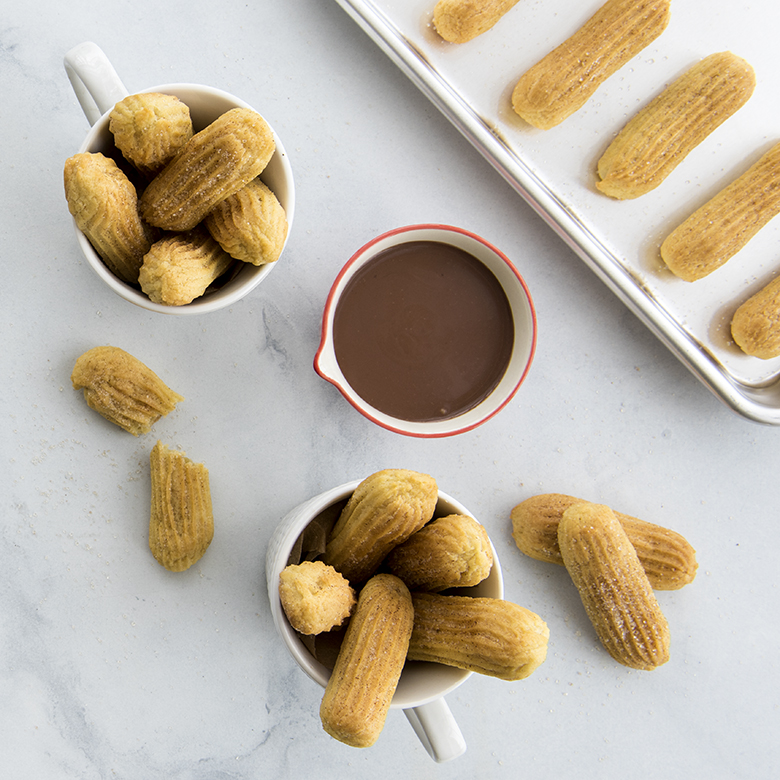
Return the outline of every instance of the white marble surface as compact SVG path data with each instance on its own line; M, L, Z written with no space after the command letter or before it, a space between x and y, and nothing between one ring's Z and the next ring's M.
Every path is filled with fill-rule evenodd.
M778 587L780 431L743 420L714 398L564 246L335 4L321 0L233 2L98 2L41 0L7 5L0 26L0 231L3 257L1 457L3 520L0 536L0 764L3 778L162 778L171 779L346 777L485 778L766 778L778 767ZM466 754L447 765L432 763L401 713L393 711L376 746L360 752L334 741L319 728L320 689L299 671L273 630L264 582L264 552L273 528L288 509L317 492L386 466L428 471L488 527L503 563L507 597L543 615L551 630L548 660L530 679L512 684L476 675L447 699L469 745ZM280 266L250 297L228 310L195 319L151 314L113 297L80 257L62 193L62 166L89 128L61 66L65 51L87 39L103 47L130 91L175 80L206 83L239 95L264 113L284 140L296 172L298 203L294 230ZM322 304L339 267L362 242L391 227L435 220L474 230L512 256L532 290L539 315L539 349L529 379L511 405L490 423L459 437L424 442L385 432L363 419L312 370ZM547 491L572 493L679 530L696 546L701 567L695 582L681 591L658 594L672 632L672 660L654 673L632 671L615 664L599 646L565 570L524 558L510 539L509 512L521 499ZM165 572L148 553L148 452L157 437L209 465L217 527L214 542L203 560L184 575ZM106 343L120 345L157 370L187 399L147 437L135 439L93 414L69 384L72 362L88 347Z

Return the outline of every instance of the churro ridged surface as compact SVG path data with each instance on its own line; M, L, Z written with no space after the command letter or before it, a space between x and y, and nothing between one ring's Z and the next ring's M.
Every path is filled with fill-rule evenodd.
M152 180L141 196L140 208L143 218L150 224L166 230L182 231L192 229L221 201L240 190L264 170L276 148L271 128L260 114L249 109L235 108L223 114L189 140L174 159Z
M81 389L88 406L106 419L136 436L148 433L154 423L174 409L177 403L183 400L182 396L170 389L155 373L139 360L120 348L111 346L97 346L82 354L76 361L71 376L74 389Z
M449 515L434 520L412 535L407 541L393 549L385 562L391 572L400 577L411 590L436 592L455 587L473 587L489 576L493 563L492 549L486 529L471 517L460 515Z
M175 96L153 92L131 95L116 103L109 116L109 128L114 137L115 144L125 158L139 170L148 175L156 173L167 164L193 135L193 129L189 108Z
M465 43L486 32L490 29L520 1L518 0L440 0L435 4L433 19L435 29L444 40L454 43Z
M383 729L389 707L405 662L414 619L410 593L401 580L389 574L378 574L371 578L361 590L355 611L351 618L335 664L321 702L320 715L324 730L337 740L354 747L368 747L375 743Z
M693 581L698 567L695 550L682 535L670 529L615 511L615 516L622 526L635 549L652 587L658 590L676 590ZM564 565L558 542L558 526L564 511L574 504L582 503L582 499L563 494L550 493L534 496L515 506L511 512L512 532L515 543L521 552L537 560Z
M512 105L515 112L531 125L540 129L549 129L559 124L582 107L591 97L602 83L660 35L667 27L670 17L670 0L608 0L580 29L528 70L515 85L512 95Z
M772 219L780 212L780 143L777 143L744 173L692 214L663 241L660 251L662 258L671 271L683 280L691 282L704 278L719 268L736 254Z
M409 660L436 662L506 680L519 680L528 677L546 659L549 630L545 622L530 610L505 600L429 593L413 593L414 623L408 654Z
M128 284L136 284L143 257L152 244L152 234L148 226L143 223L139 214L137 191L127 176L112 159L100 153L79 153L69 158L64 165L64 187L69 210L79 229L83 232L112 273Z
M139 274L139 284L152 302L175 306L185 305L204 294L210 285L227 271L234 261L204 229L199 227L194 230L167 235L152 245L144 258Z
M214 526L208 469L202 464L193 462L182 452L172 450L158 441L150 454L151 494L151 507L149 529L149 546L156 560L169 571L178 572L188 569L204 555L213 538Z
M765 360L780 356L780 275L738 307L732 319L731 332L736 343L746 354Z
M285 211L272 191L260 179L255 179L246 186L220 203L206 216L204 224L212 236L228 254L237 259L257 266L274 262L279 258L285 243L288 227Z
M372 474L360 483L348 501L330 535L323 558L324 562L331 565L352 583L359 583L372 575L391 549L402 543L427 523L433 516L438 498L438 487L433 477L415 471L400 469L387 469Z
M579 593L586 612L603 646L614 660L628 667L643 670L652 670L668 661L670 639L668 623L659 606L644 570L626 533L609 507L583 502L571 506L564 511L558 527L559 544L564 563Z
M753 93L756 82L754 69L743 59L727 51L710 55L699 62L671 84L627 123L599 160L597 188L603 193L617 199L634 199L658 187L695 147L747 102Z

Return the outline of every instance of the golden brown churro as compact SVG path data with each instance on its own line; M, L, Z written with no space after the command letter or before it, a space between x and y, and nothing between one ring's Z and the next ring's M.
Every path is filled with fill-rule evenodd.
M778 276L739 307L732 318L731 333L736 343L746 354L763 359L769 359L780 356L780 276Z
M557 125L583 106L603 82L660 35L668 24L670 16L670 0L608 0L580 29L526 72L517 83L512 94L512 104L515 112L531 125L541 129L548 129Z
M615 511L616 517L626 532L654 589L661 590L676 590L693 581L698 566L694 549L683 536L671 530ZM538 495L525 500L513 508L511 515L514 540L520 550L530 557L541 561L564 565L558 542L558 525L565 510L583 500L568 495L551 493Z
M780 212L780 143L778 143L745 172L691 215L665 239L661 246L661 257L672 272L683 280L691 282L705 277L723 265L749 242L761 228Z
M669 660L669 628L633 546L611 509L602 505L578 503L565 510L558 526L558 540L564 563L579 593L586 612L603 646L616 661L631 668L652 670Z
M506 14L516 5L519 0L439 0L434 9L434 26L439 35L445 40L455 43L465 43L489 30Z
M706 57L677 79L626 124L598 161L598 174L601 180L596 185L601 192L616 199L633 199L655 189L697 145L747 102L754 90L756 82L754 70L746 61L729 52L721 52Z

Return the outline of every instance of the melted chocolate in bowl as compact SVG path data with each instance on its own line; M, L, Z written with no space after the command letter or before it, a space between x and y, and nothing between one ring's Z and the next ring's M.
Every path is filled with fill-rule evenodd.
M413 241L385 249L360 269L345 287L335 311L333 326L334 350L341 372L357 394L377 409L399 419L418 422L450 419L474 408L492 392L505 373L514 346L514 323L507 295L491 271L472 255L452 245L431 241Z

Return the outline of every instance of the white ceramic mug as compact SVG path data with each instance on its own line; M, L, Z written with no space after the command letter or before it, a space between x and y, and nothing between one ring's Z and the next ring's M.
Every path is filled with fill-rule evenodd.
M85 42L73 48L65 55L64 66L83 111L92 126L78 152L116 153L109 127L109 114L115 104L130 94L100 47L91 42ZM248 294L268 276L279 261L260 266L243 263L237 274L220 288L182 306L172 306L154 303L140 290L123 282L108 269L90 243L74 223L77 239L83 253L92 268L111 289L125 300L151 311L180 315L205 314L233 304ZM164 84L136 92L159 92L176 96L189 107L195 131L199 130L230 109L239 107L252 109L249 105L235 96L215 88L197 84ZM275 194L286 213L289 237L293 221L295 205L295 191L292 170L284 147L274 131L276 150L260 177Z
M373 239L354 254L342 269L333 284L324 307L321 341L314 360L314 368L320 376L335 385L351 405L375 423L394 432L417 437L439 437L457 434L470 430L487 421L507 405L527 376L535 353L537 333L536 314L528 287L517 269L508 257L484 239L468 231L452 226L436 224L422 224L398 228ZM451 245L475 257L493 273L505 292L514 319L514 344L506 371L496 387L480 403L457 416L445 419L419 422L400 419L375 408L356 392L344 375L337 360L334 343L334 318L341 295L355 274L381 252L401 244L417 241L439 242Z
M402 709L423 745L434 760L444 762L460 756L466 749L465 740L443 697L471 677L471 672L434 663L406 662L391 704L391 709ZM355 481L334 488L312 498L293 509L280 523L269 542L266 558L266 578L270 605L274 623L288 650L304 672L324 688L330 676L330 670L314 658L290 625L284 613L279 596L279 575L288 564L291 552L298 538L311 521L329 507L348 498L360 482ZM493 548L493 567L488 577L476 586L465 591L474 596L503 599L503 578L498 558ZM464 506L440 490L436 516L459 514L474 516Z

